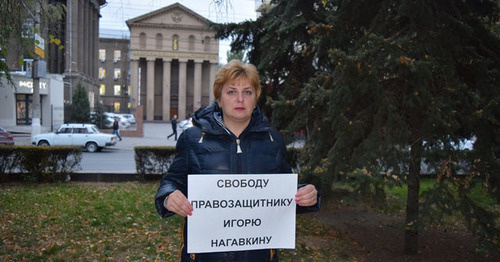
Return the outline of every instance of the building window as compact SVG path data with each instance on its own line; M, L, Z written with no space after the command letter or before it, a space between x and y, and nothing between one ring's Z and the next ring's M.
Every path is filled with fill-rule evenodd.
M121 75L121 69L119 68L115 68L114 71L114 78L115 80L120 79Z
M91 91L88 93L88 97L91 111L93 111L93 110L95 103L95 95L93 91Z
M114 112L120 112L120 102L114 102Z
M121 50L114 50L114 57L113 62L116 63L120 61L121 59Z
M204 51L209 52L211 49L211 41L210 36L209 38L208 36L204 38Z
M106 74L106 70L104 68L100 67L99 70L99 79L101 79L101 80L105 78Z
M139 39L139 44L140 48L144 49L145 47L146 49L146 35L143 31L141 34L140 32Z
M189 38L189 47L188 45L189 51L193 51L195 48L195 37L192 35L190 35Z
M106 57L106 50L104 49L99 49L99 61L104 62Z
M27 72L27 71L31 71L31 70L33 59L24 59L23 62L22 71Z
M116 96L120 96L121 86L119 85L114 85L114 95Z
M105 95L105 84L101 84L100 87L99 91L100 95Z
M32 122L32 95L30 94L16 94L16 124L19 125L30 125ZM40 119L42 125L43 123L43 102L44 101L40 100L40 114L41 118Z
M172 42L172 50L177 51L179 47L178 44L179 46L179 39L178 35L173 35Z
M162 34L158 33L156 36L156 49L159 50L163 49L163 38Z

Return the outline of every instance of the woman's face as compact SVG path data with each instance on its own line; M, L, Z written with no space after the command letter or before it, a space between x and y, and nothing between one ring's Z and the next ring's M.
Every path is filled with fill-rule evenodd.
M257 103L257 95L255 89L246 78L240 78L225 84L221 91L221 95L218 101L219 106L222 109L225 125L242 125L247 126L251 118L251 115Z

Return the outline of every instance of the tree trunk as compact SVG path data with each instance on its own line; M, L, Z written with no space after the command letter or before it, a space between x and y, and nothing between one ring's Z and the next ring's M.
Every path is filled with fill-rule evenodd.
M408 190L406 212L405 241L404 251L406 255L411 255L416 254L418 250L418 236L419 214L419 197L420 169L422 145L422 140L418 139L411 147L410 152L410 160L408 184Z

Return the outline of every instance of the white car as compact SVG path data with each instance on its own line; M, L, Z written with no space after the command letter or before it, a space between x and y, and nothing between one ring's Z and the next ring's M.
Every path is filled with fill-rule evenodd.
M121 115L131 123L129 124L136 124L136 120L133 114L119 114Z
M93 124L86 124L75 123L71 124L62 124L55 133L46 133L33 136L32 141L32 145L46 146L50 145L57 146L55 145L72 146L80 146L86 148L88 152L93 152L100 151L105 147L116 145L118 139L116 135L103 133Z
M192 118L190 116L189 118L181 121L180 122L178 125L182 130L183 131L184 131L193 126Z
M130 127L131 123L128 118L121 114L108 112L106 112L102 115L104 115L104 126L108 128L112 128L113 126L114 119L117 118L119 119L119 129L128 129L126 128Z

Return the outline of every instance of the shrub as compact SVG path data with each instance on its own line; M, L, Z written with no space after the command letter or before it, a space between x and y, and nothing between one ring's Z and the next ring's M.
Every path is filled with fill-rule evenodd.
M51 182L62 181L79 165L81 158L81 151L79 147L59 146L44 147L30 146L11 146L9 147L0 147L0 163L3 165L0 169L1 175L6 179L8 173L17 173L25 182Z
M139 147L134 147L137 176L137 180L146 180L148 176L161 176L167 173L167 171L175 156L176 151L175 147L171 146L164 146L160 147L150 146L143 146Z
M16 153L16 147L12 146L1 146L0 149L0 178L2 181L7 180L7 174L15 170L19 161L19 154Z
M169 146L158 147L154 146L143 146L139 147L134 147L137 176L137 180L146 180L150 176L162 176L166 174L170 165L174 159L176 151L175 147ZM292 168L292 172L300 172L299 163L300 155L302 151L301 149L293 148L289 148L287 151L287 160Z

